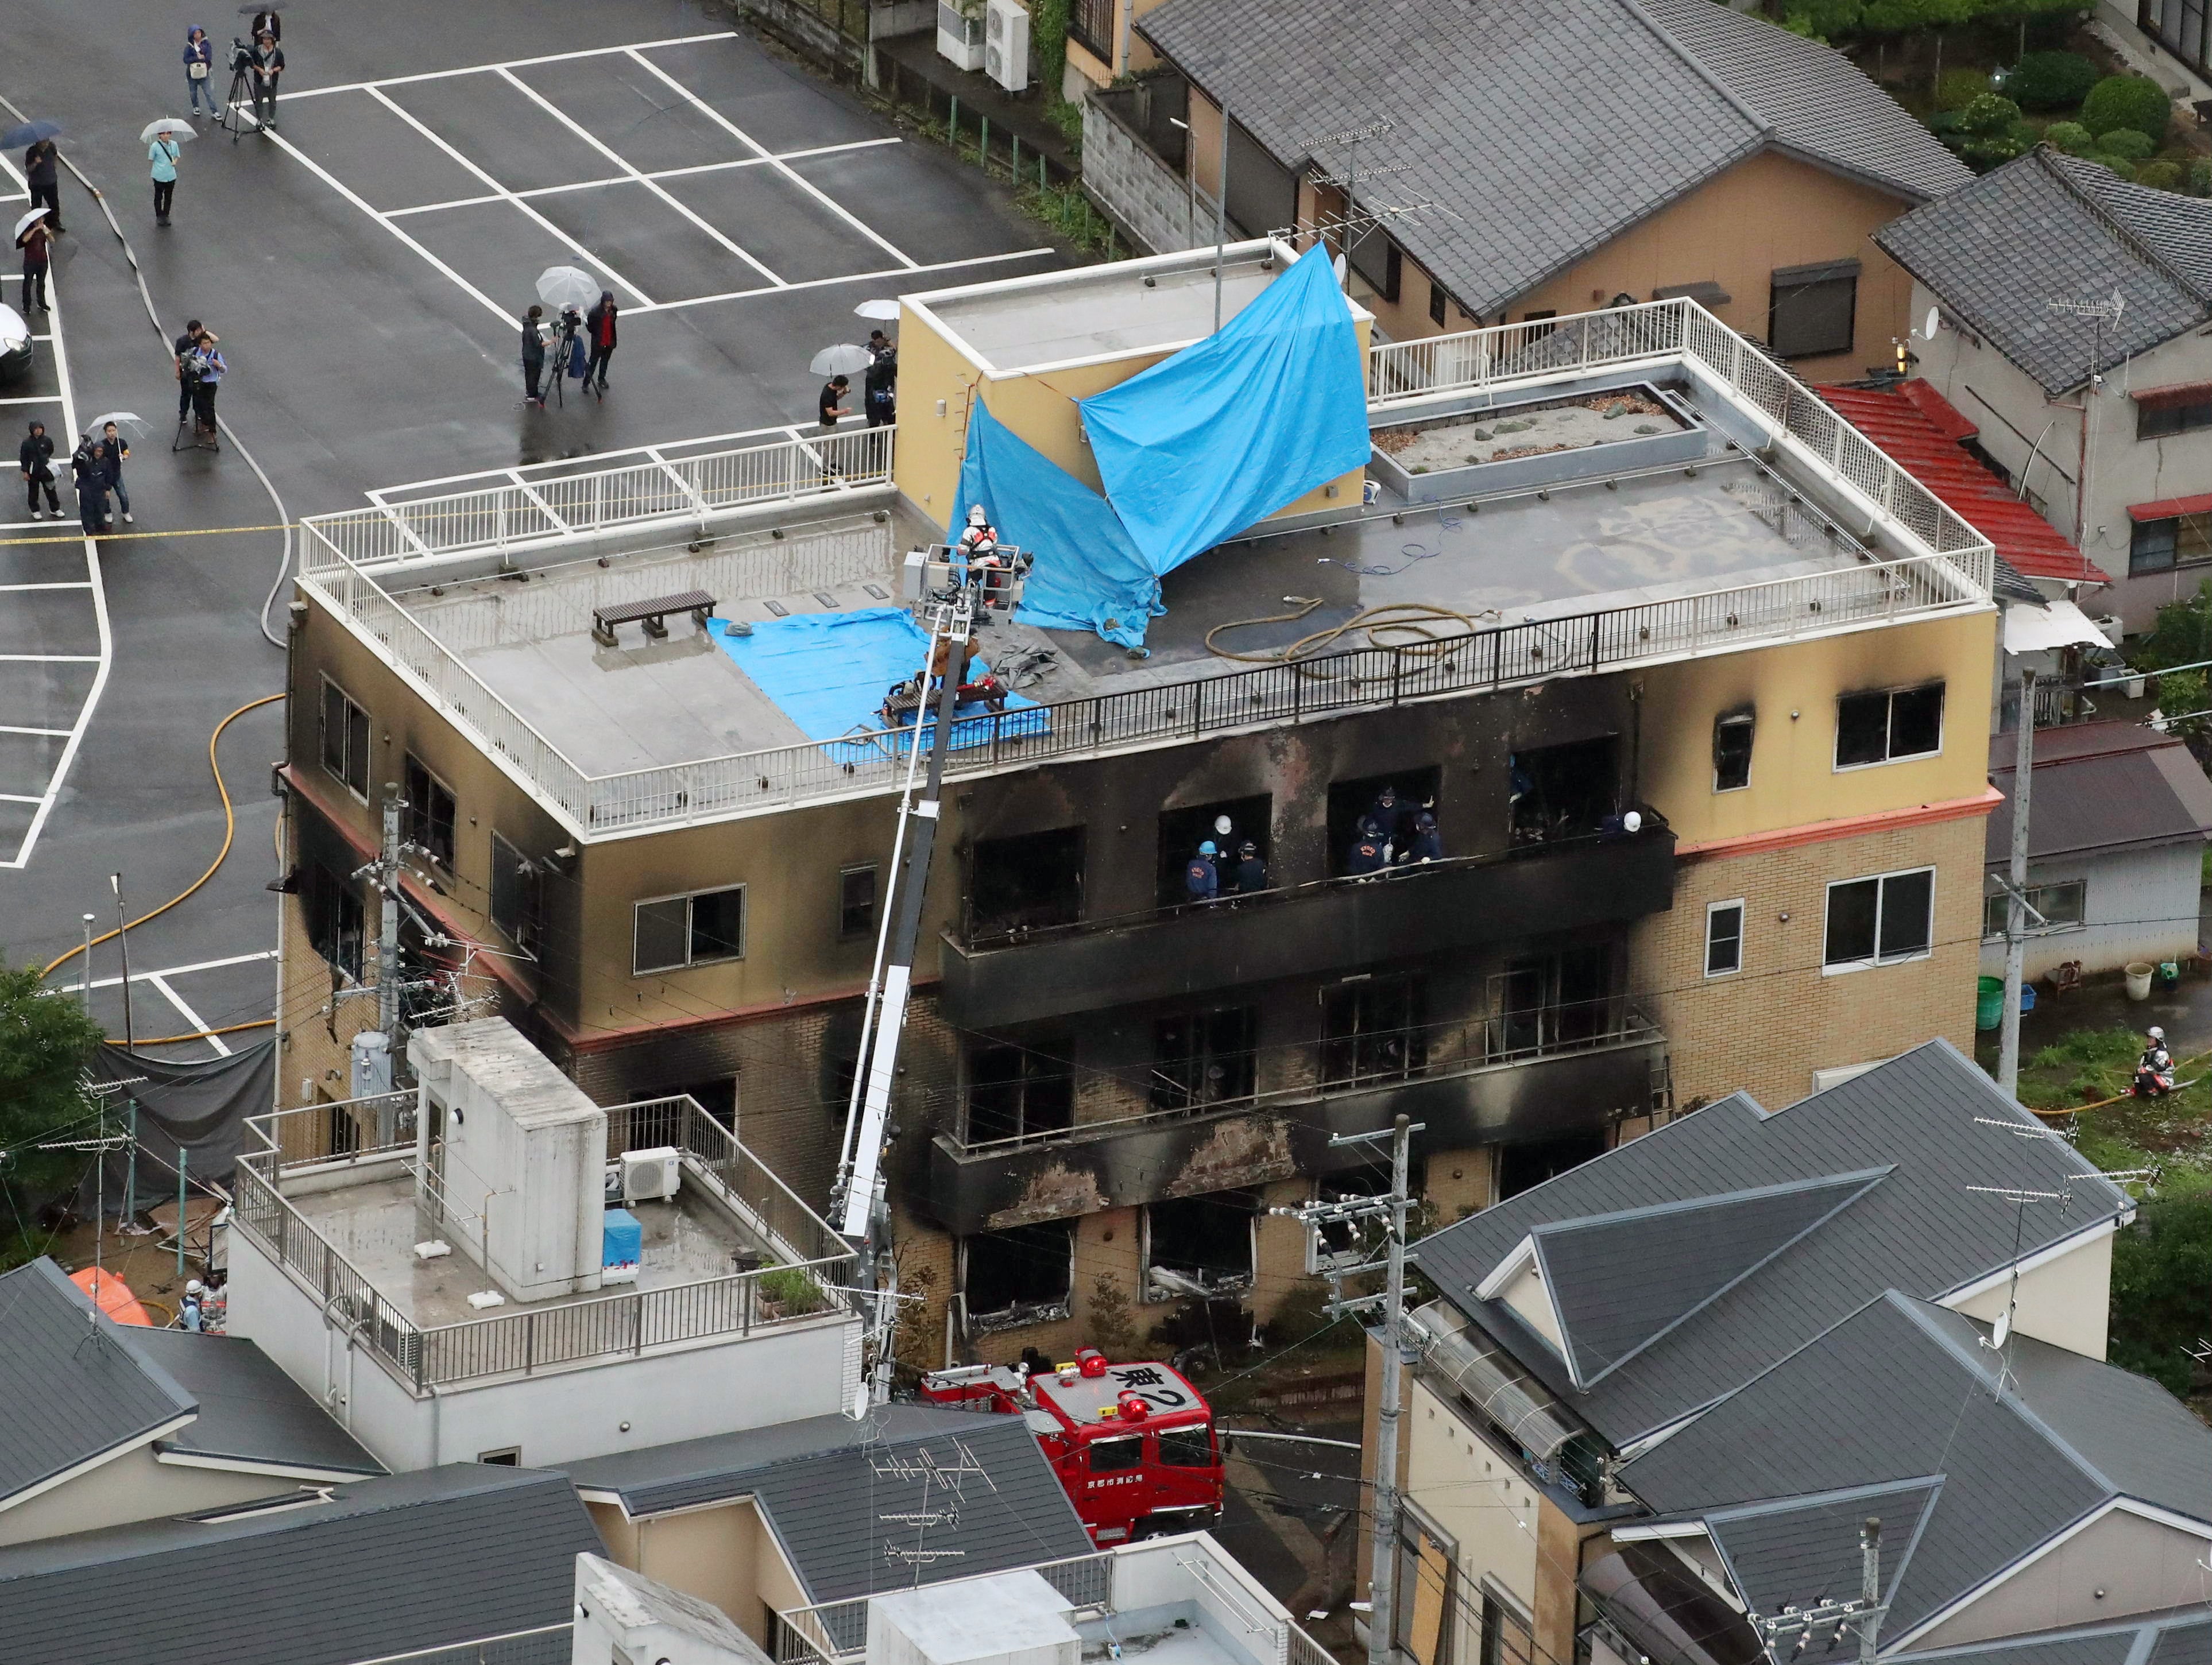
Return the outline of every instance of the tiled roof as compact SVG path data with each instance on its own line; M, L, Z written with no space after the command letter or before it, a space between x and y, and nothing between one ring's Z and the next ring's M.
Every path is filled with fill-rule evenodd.
M2142 725L2103 721L2037 731L2029 835L2031 859L2203 842L2212 829L2212 782L2179 737L2161 734ZM2011 805L2016 774L2016 732L2008 732L1991 738L1990 751L1991 781L2006 799L1987 817L1984 860L1992 866L2008 860L2012 834Z
M2028 577L2100 584L2111 580L2066 538L2024 502L1958 442L1976 434L1976 427L1927 383L1913 380L1892 391L1823 386L1814 390L1880 448L1990 541L2001 558Z
M1347 156L1322 139L1388 115L1393 131L1361 146L1358 165L1401 170L1362 189L1364 203L1433 202L1437 211L1398 219L1389 234L1474 314L1491 313L1736 162L1771 146L1798 151L1914 202L1969 179L1966 170L1838 53L1700 0L1169 0L1134 26L1285 167L1340 171Z
M2017 1252L2027 1255L2130 1212L2132 1205L2078 1152L2047 1133L1950 1043L1938 1039L1780 1111L1768 1112L1741 1092L1694 1112L1422 1241L1420 1263L1443 1297L1500 1343L1570 1410L1619 1448L1710 1405L1888 1288L1937 1297L2011 1263L2021 1224L2012 1206L1968 1186L2069 1189L2075 1203L2064 1219L2030 1213ZM1876 1170L1887 1170L1861 1194L1647 1345L1629 1365L1578 1389L1562 1358L1499 1300L1480 1300L1474 1290L1540 1226L1739 1191L1805 1183ZM2039 1136L2017 1137L1986 1122L2013 1123Z
M211 1461L276 1469L318 1478L372 1476L386 1473L384 1467L249 1339L174 1330L125 1329L122 1339L142 1357L161 1367L194 1396L199 1413L191 1423L156 1443L156 1449Z
M2203 322L2212 312L2212 204L2122 181L2103 166L2041 147L1880 229L1874 240L1937 296L1944 307L2054 396ZM2090 319L2054 308L2053 303L2103 302L2117 293L2124 303L2118 325L2097 330Z

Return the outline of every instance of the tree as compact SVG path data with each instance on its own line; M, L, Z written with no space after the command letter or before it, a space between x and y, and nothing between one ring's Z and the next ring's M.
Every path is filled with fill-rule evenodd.
M89 1114L88 1098L82 1085L83 1071L105 1035L76 999L44 993L44 976L34 968L9 969L0 962L0 1182L12 1193L17 1206L42 1203L84 1165L82 1154L38 1151L34 1145L82 1121Z
M1132 1301L1119 1279L1113 1273L1102 1272L1096 1275L1085 1325L1085 1340L1113 1361L1125 1361L1135 1357L1138 1343Z
M2185 1352L2204 1338L2212 1306L2212 1194L2162 1197L2141 1205L2137 1226L2116 1237L2111 1288L2110 1362L2159 1382L2177 1394L2186 1394L2191 1386L2191 1363Z

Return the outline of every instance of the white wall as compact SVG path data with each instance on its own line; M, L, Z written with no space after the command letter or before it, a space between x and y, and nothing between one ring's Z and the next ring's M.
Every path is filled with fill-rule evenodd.
M301 1483L289 1479L161 1463L149 1444L122 1454L76 1479L0 1512L0 1546L92 1530L115 1525L202 1510L289 1492Z
M2024 975L2032 981L2045 976L2060 963L2079 959L2086 973L2116 969L2132 961L2160 962L2191 953L2197 943L2203 846L2191 843L2143 850L2030 862L2030 887L2079 880L2084 881L2084 926L2028 939ZM2005 959L2002 940L1985 939L1980 956L1984 975L2002 975Z
M1462 1414L1425 1382L1408 1377L1407 1410L1402 1425L1407 1442L1407 1495L1455 1541L1462 1590L1479 1607L1477 1591L1486 1583L1509 1596L1526 1618L1535 1613L1539 1584L1537 1498L1517 1460L1494 1449ZM1471 1659L1479 1644L1479 1629L1461 1605L1445 1615L1449 1656Z
M2113 1234L2106 1231L2057 1257L2021 1274L2015 1289L2009 1279L1970 1297L1945 1303L1956 1312L1991 1323L2011 1304L2014 1309L2014 1328L2021 1333L2100 1361L2106 1356Z
M418 1399L371 1355L346 1346L340 1333L325 1325L316 1298L264 1257L246 1231L233 1231L229 1241L231 1333L248 1336L395 1473L477 1459L480 1453L518 1446L523 1466L553 1464L837 1412L851 1399L847 1341L860 1320L834 1315L729 1340L441 1390Z

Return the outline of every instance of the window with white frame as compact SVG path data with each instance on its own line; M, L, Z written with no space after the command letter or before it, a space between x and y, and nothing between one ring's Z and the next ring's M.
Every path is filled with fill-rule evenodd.
M2028 887L2022 891L2027 904L2045 922L2039 926L2032 916L2025 921L2029 931L2039 931L2048 928L2079 928L2086 923L2086 881L2074 880ZM1985 898L1984 937L2002 939L2006 930L2009 896L2002 890Z
M1705 975L1711 977L1734 975L1741 969L1745 912L1745 903L1741 898L1709 904L1706 914Z
M1831 883L1826 888L1824 970L1831 974L1923 957L1931 952L1934 868L1923 868Z
M1942 750L1944 684L1938 683L1917 687L1848 694L1838 698L1834 767L1839 770L1936 754Z
M368 800L370 764L371 726L368 713L326 677L322 681L321 728L321 760L326 772L341 781L359 799Z
M744 957L744 886L739 885L706 891L639 901L634 907L633 972L641 975Z

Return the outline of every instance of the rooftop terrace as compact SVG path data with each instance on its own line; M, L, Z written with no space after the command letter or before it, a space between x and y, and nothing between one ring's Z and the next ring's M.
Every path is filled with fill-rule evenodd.
M994 666L1034 662L1016 686L1048 713L989 720L951 762L963 775L1316 719L1384 703L1439 698L1988 606L1989 544L1798 383L1686 300L1376 349L1370 358L1370 422L1378 430L1421 428L1412 469L1377 453L1381 499L1222 545L1170 574L1143 659L1091 636L999 622L981 641ZM592 638L593 610L696 589L714 598L717 618L744 623L896 605L900 556L934 532L889 486L889 432L776 437L684 458L657 451L611 471L517 470L489 487L312 520L302 580L583 838L604 837L896 789L900 748L862 726L853 742L811 740L705 631L678 614L659 641L624 626L611 649ZM1358 625L1366 609L1408 605L1427 611L1414 630ZM1340 627L1290 669L1268 657L1292 642ZM1525 420L1536 437L1568 448L1499 444ZM1449 466L1462 433L1476 463ZM1667 402L1663 420L1638 419L1648 398ZM1563 400L1600 413L1557 418Z

